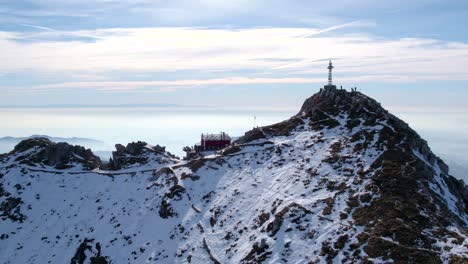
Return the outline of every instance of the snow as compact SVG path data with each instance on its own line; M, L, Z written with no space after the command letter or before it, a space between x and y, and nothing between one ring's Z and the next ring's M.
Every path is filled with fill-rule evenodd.
M366 186L371 184L372 165L385 150L377 146L378 137L374 136L367 149L357 154L353 148L364 140L350 142L351 135L360 130L377 134L386 124L371 126L357 126L351 131L344 129L348 115L343 115L338 121L341 125L335 128L318 131L297 128L291 135L258 140L240 146L242 151L228 155L213 154L205 158L205 164L193 172L187 163L173 159L153 159L145 165L136 164L119 171L84 171L79 165L67 170L59 170L18 165L11 156L0 170L2 187L14 197L22 197L21 211L26 217L25 223L1 221L0 234L9 234L8 238L0 241L0 254L4 263L68 263L85 237L101 244L103 256L109 256L113 263L189 263L210 263L212 257L223 263L241 263L256 243L267 242L268 263L307 263L311 261L327 262L324 257L319 257L324 243L334 243L344 234L349 238L332 262L341 263L347 257L343 254L365 229L354 224L350 213L343 217L350 196L368 193ZM439 167L435 166L437 184L430 187L445 200L450 208L456 212L455 199L443 181ZM176 215L163 219L159 212L163 199ZM453 245L452 252L466 252L466 240L463 245ZM179 196L171 194L171 188L176 185L185 188ZM362 169L368 176L360 181L355 181L356 176ZM278 230L272 235L275 219L281 219ZM326 161L337 154L337 162ZM389 263L381 259L372 259L377 263ZM341 147L338 151L331 147L339 143ZM261 214L269 216L267 220L260 220ZM20 184L23 188L17 191L14 184ZM306 128L311 121L304 119Z
M444 177L447 177L442 172L437 162L433 165L426 161L422 154L415 150L412 151L418 158L426 163L429 167L433 168L434 172L434 178L435 182L430 182L429 185L432 191L433 191L441 197L442 201L446 204L449 210L456 215L457 215L464 221L466 226L468 226L468 217L466 214L460 213L457 207L456 202L457 204L457 199L450 191L446 183L445 182Z

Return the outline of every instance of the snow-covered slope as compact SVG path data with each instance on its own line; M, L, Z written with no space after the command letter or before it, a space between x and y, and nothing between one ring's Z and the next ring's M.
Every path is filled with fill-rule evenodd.
M164 151L150 151L152 157L139 166L133 153L131 166L112 170L84 170L80 164L68 169L58 169L44 164L39 167L21 161L20 156L27 156L38 147L11 153L0 159L0 196L2 220L0 224L0 255L5 263L300 263L466 263L468 256L467 228L468 190L465 184L449 176L447 166L430 151L426 142L400 120L387 112L375 101L359 93L333 89L325 89L306 101L299 114L284 122L250 131L235 144L217 155L187 162L178 161Z

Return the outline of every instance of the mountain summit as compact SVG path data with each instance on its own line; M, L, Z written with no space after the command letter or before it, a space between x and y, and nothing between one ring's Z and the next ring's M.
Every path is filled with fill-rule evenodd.
M6 263L281 263L464 263L468 260L468 187L462 182L450 176L447 165L432 153L426 142L404 122L388 112L376 101L359 92L342 90L330 85L306 100L299 113L284 122L251 130L219 154L188 161L178 161L164 153L162 148L148 150L145 142L136 143L144 147L141 155L157 155L138 166L138 153L119 145L117 157L131 157L131 166L111 171L100 169L78 171L75 166L71 169L52 166L47 156L41 156L40 167L29 159L47 148L47 144L22 147L0 158L0 211L2 218L0 225L0 252Z

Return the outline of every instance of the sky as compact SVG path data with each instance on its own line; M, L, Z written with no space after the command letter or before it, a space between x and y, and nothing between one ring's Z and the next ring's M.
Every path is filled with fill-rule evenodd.
M468 110L468 1L458 0L345 0L323 1L301 0L233 0L229 1L147 0L0 0L0 107L63 105L175 104L183 106L211 107L230 109L299 109L301 103L326 83L328 59L332 59L335 66L334 83L345 88L355 87L382 102L384 106L417 111L435 110L464 111Z

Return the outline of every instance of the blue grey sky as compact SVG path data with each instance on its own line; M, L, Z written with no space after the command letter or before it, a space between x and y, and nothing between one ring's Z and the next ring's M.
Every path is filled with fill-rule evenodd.
M0 0L0 106L70 104L153 104L161 103L241 109L297 109L304 99L319 89L326 81L326 69L328 58L333 59L335 66L334 80L337 85L347 88L355 86L382 102L385 106L424 109L464 109L468 107L468 36L467 32L468 2L463 0L387 1L355 0L316 1L294 0L283 1L273 0L192 1L184 0L46 0L14 1Z

